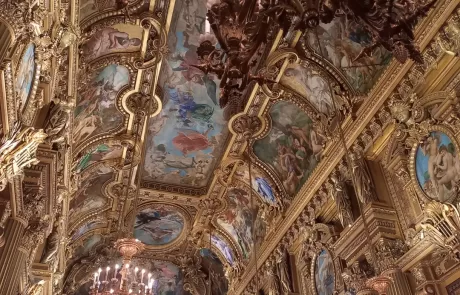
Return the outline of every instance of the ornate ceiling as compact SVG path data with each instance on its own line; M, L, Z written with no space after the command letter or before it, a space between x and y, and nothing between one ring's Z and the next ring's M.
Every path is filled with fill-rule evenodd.
M254 256L263 263L299 215L308 220L306 210L314 210L329 201L316 197L316 208L306 206L318 188L327 195L321 183L344 154L341 144L357 138L379 106L375 101L396 85L396 76L410 68L396 62L388 51L379 46L370 56L358 56L371 41L371 36L358 24L340 17L328 24L321 23L316 29L298 32L289 40L280 37L264 45L258 56L257 71L265 73L278 83L260 86L252 82L245 93L247 101L244 111L232 117L235 106L220 107L219 77L193 67L200 62L196 49L205 37L215 44L217 40L207 33L206 14L209 3L203 0L168 1L164 0L81 0L65 3L66 20L79 26L81 42L68 53L73 85L65 85L74 93L75 107L70 124L71 138L70 173L67 234L68 242L64 289L66 294L87 295L91 285L88 275L104 263L119 259L111 246L116 239L133 230L134 236L147 246L136 262L158 273L159 289L180 294L188 275L201 278L190 291L202 290L211 275L213 295L226 294L229 288L239 295L254 273ZM17 77L24 77L17 85L27 84L28 92L37 90L23 68L19 65ZM20 63L32 63L36 53L32 44L17 51L26 53ZM429 39L422 34L420 48L426 48ZM140 195L138 211L133 211L136 193ZM428 30L428 20L423 20L418 28ZM437 7L433 13L443 12L447 8ZM134 229L129 228L131 218L135 218ZM285 254L283 249L277 252L278 258ZM370 111L355 112L361 107ZM342 138L342 127L348 138ZM197 268L200 276L190 271Z

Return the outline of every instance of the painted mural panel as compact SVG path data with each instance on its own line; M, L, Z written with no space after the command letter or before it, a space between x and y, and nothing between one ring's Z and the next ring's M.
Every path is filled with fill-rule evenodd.
M415 162L416 177L422 189L431 199L443 202L448 202L453 200L456 196L456 184L460 179L460 160L458 156L457 148L449 136L442 132L431 132L429 137L425 139L423 143L419 145L416 151Z
M80 172L92 164L97 162L109 160L119 158L121 158L123 151L123 147L120 145L101 144L92 150L88 152L81 158L76 167L76 172Z
M222 263L217 255L209 249L205 248L200 249L200 254L203 259L202 264L205 273L210 277L211 285L211 295L223 295L227 294L228 290L228 282L225 276L223 264Z
M253 214L257 214L250 209L251 201L247 192L241 189L236 188L228 189L227 196L227 209L217 217L217 222L234 240L239 246L242 252L244 258L248 259L253 247L253 238L252 234L253 228Z
M156 205L151 208L147 208L140 211L136 217L136 222L134 228L134 236L145 244L155 246L168 244L177 239L182 232L184 227L184 217L172 207L161 205Z
M81 1L80 2L80 19L82 20L89 16L90 15L98 11L95 1L96 0L83 0Z
M102 225L101 218L100 220L96 220L88 222L89 223L84 224L77 229L72 236L71 239L72 242L76 240L81 237L88 232Z
M176 265L172 263L165 261L158 261L156 260L151 263L151 267L149 268L149 272L151 272L155 281L153 285L153 294L164 295L184 295L189 293L183 290L183 280L182 273Z
M376 48L370 57L366 55L355 60L365 46L370 45L372 41L372 36L352 20L348 20L343 16L334 19L331 23L327 24L322 23L313 31L309 35L309 42L311 47L319 54L323 56L338 68L342 70L355 89L364 93L368 92L380 76L391 59L391 53L380 47Z
M291 64L286 69L280 81L282 85L296 92L310 102L316 110L326 115L331 115L334 110L333 98L329 84L326 79L323 78L318 71L312 68L304 67L298 64Z
M323 249L318 256L316 260L315 271L315 282L317 293L319 295L330 295L334 293L335 287L335 275L333 261L331 257L327 251Z
M223 146L228 135L227 123L224 119L223 112L218 105L219 89L219 80L210 74L206 74L191 66L199 63L196 51L205 26L206 1L180 1L176 3L172 22L168 38L168 44L171 54L163 65L159 79L159 83L164 89L163 111L149 122L148 147L144 169L145 180L192 187L204 187L209 181L216 164L223 151Z
M211 238L212 243L215 247L219 249L219 250L226 259L229 264L232 265L233 265L234 261L234 257L232 249L229 246L222 238L216 235L212 235Z
M285 189L289 195L294 196L306 181L320 160L323 149L323 145L324 138L317 132L313 128L313 122L302 110L292 103L286 102L278 102L271 108L269 113L272 119L272 128L264 138L255 142L254 147L254 152L260 160L274 169L282 182Z
M127 85L129 81L129 72L127 68L119 65L111 64L106 67L92 79L91 84L84 91L80 93L74 116L76 123L73 132L73 137L74 143L78 143L88 138L113 129L121 125L123 121L123 115L117 110L116 103L117 93L122 87Z
M142 28L136 25L126 24L116 24L112 27L108 27L100 30L93 34L83 47L83 53L86 59L89 61L105 55L115 53L139 51L141 46L142 34L143 33Z
M15 90L20 104L20 109L21 111L24 107L31 92L34 78L36 65L35 60L35 44L29 44L26 49L22 57L19 62L19 66L16 72Z
M102 191L103 185L110 180L113 176L112 170L100 169L92 175L83 181L80 188L76 193L74 197L70 202L69 207L69 217L72 223L78 218L90 212L95 210L100 209L106 206L108 202L107 198L103 196Z
M275 204L277 201L275 195L274 184L268 175L253 165L251 168L252 178L252 187L255 192L260 196L262 200L269 204ZM247 165L243 165L235 172L235 177L243 181L249 185L249 168Z
M86 238L82 245L76 248L75 252L73 257L79 257L86 256L92 248L102 241L102 236L100 235L93 235L87 238Z

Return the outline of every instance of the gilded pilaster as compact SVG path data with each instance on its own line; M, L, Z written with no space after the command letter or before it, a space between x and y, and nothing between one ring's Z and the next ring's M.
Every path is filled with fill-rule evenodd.
M389 285L387 292L388 295L409 295L413 294L412 290L411 289L407 278L400 268L396 267L394 267L382 272L382 275L388 276L392 279L393 283Z
M0 253L0 279L0 294L5 295L11 295L16 294L18 283L17 285L20 271L25 265L25 261L28 253L26 249L20 247L24 235L25 229L27 225L27 221L18 217L10 217L7 222L5 229L5 244Z

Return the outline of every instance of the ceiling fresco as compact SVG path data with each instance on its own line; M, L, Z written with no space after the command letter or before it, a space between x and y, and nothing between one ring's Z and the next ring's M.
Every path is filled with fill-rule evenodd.
M124 86L128 85L130 76L128 68L124 66L114 64L110 64L104 68L91 79L87 88L81 92L77 99L77 104L74 115L75 122L73 132L73 138L74 144L78 144L87 139L96 136L114 129L122 124L123 120L122 114L117 110L116 103L117 94Z
M211 237L212 245L218 249L221 253L224 258L225 256L226 261L229 265L233 265L235 257L233 253L232 249L223 238L218 235L213 234Z
M273 181L269 175L259 168L252 164L251 167L252 180L252 184L249 183L250 176L249 173L249 166L246 164L244 164L239 166L234 175L235 179L242 181L249 186L252 185L252 189L255 191L262 201L267 203L271 205L275 205L279 201L278 198L276 186Z
M107 161L119 158L121 158L123 153L123 146L120 144L99 144L94 148L86 152L77 163L75 169L76 172L79 173L93 164Z
M340 18L290 39L280 35L274 40L267 40L251 58L258 70L251 73L251 85L240 100L249 102L242 112L231 117L229 110L232 106L221 107L229 97L220 98L220 81L217 76L194 67L199 64L205 70L206 57L199 58L198 52L208 54L199 44L206 39L214 47L218 40L210 32L206 16L208 9L215 1L193 0L179 1L155 0L81 0L80 5L80 21L82 40L78 47L78 69L84 69L84 75L76 75L75 109L70 126L72 154L69 206L69 228L67 232L73 256L67 274L77 270L84 274L77 283L69 274L67 285L73 286L68 295L89 295L89 287L83 276L120 258L113 246L118 239L132 237L142 242L146 247L133 259L141 261L155 279L154 295L181 295L191 279L211 281L211 292L193 292L202 295L225 295L241 287L230 283L235 276L242 283L247 270L252 270L252 255L286 250L275 247L284 221L297 214L301 188L317 177L317 167L326 152L331 151L330 139L343 117L351 117L351 102L357 95L368 93L382 74L392 58L391 54L377 47L371 56L358 56L363 48L370 44L370 36L352 22ZM22 80L16 83L22 98L27 96L31 86L33 48L24 62L29 64ZM423 170L421 185L429 194L431 177ZM297 220L305 221L316 212L307 212ZM154 64L147 62L154 54L159 58ZM264 263L260 267L265 276L269 265ZM419 161L427 161L421 154Z
M105 222L103 222L103 218L98 218L98 219L91 221L82 225L78 228L74 232L71 237L71 241L73 242L77 240L84 235L92 230L97 228L102 227L105 225Z
M183 216L171 206L155 205L150 208L143 209L137 214L134 229L134 236L145 244L151 246L166 245L176 240L183 231L185 222Z
M217 223L234 241L236 245L238 245L244 259L248 259L250 256L254 246L253 236L255 235L256 241L256 247L260 244L264 237L266 232L266 227L264 222L260 220L260 216L258 215L259 203L255 197L252 201L250 195L246 190L239 188L230 188L226 194L227 208L217 216ZM230 256L224 253L225 257ZM225 249L218 248L222 251ZM255 225L254 222L254 216L255 218Z
M84 239L79 246L77 246L73 255L74 258L82 257L88 255L91 250L104 239L103 238L102 236L98 234L94 234L94 235L89 236Z
M198 56L196 51L205 29L206 2L200 1L176 1L168 38L168 45L170 52L168 59L164 61L159 79L159 84L163 90L163 107L161 113L150 121L146 159L144 167L145 172L143 176L145 181L154 182L160 182L166 185L171 185L198 188L205 187L210 181L212 173L222 154L228 133L227 124L222 111L218 104L219 90L217 86L219 82L213 75L207 75L191 66L198 63Z
M203 259L202 265L205 273L210 277L211 287L211 295L223 295L227 294L228 290L228 282L225 276L224 272L224 268L222 263L217 255L211 250L207 248L202 248L204 249L200 249L200 254Z
M313 127L313 121L308 117L306 113L293 103L281 101L274 104L270 109L269 113L272 123L272 127L268 134L261 139L256 141L253 146L255 155L262 161L273 169L282 182L284 188L291 197L295 195L306 181L320 160L323 149L323 138Z
M307 42L316 53L324 57L332 64L343 72L355 89L363 93L367 93L372 87L383 72L391 59L391 53L380 47L376 48L373 52L371 56L366 55L359 57L361 50L372 42L372 36L353 21L345 19L345 17L336 18L329 24L320 23L318 27L307 34Z
M323 73L313 67L305 67L297 63L288 65L288 66L280 80L280 83L309 101L315 110L327 116L331 116L335 110L331 88L328 81L322 76Z
M106 27L94 33L91 37L84 45L83 50L83 54L88 62L105 55L117 53L123 53L139 51L140 49L143 30L138 25L124 24L116 24L112 27Z
M69 217L71 224L79 221L83 217L91 212L94 212L102 209L107 206L109 201L107 197L103 195L102 190L104 185L114 177L114 174L112 170L107 168L102 168L93 172L92 175L85 179L76 193L74 197L70 202L69 207Z
M80 2L80 20L84 20L85 19L89 16L95 13L99 12L115 7L117 1L115 0L83 0L81 1Z
M153 294L164 295L186 295L189 293L183 290L183 286L184 282L183 281L182 273L177 265L167 261L153 260L148 263L149 265L145 268L148 272L152 273L152 276L155 280L153 287Z

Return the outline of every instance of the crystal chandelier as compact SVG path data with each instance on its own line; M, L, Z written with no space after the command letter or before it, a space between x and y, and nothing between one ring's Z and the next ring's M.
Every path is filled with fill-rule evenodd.
M90 295L100 295L115 294L119 295L132 294L155 295L154 291L155 281L151 273L147 273L145 269L140 270L140 269L132 264L132 257L138 254L144 249L144 245L139 240L130 238L116 240L115 246L121 255L123 260L121 266L117 264L103 268L99 268L94 274Z

